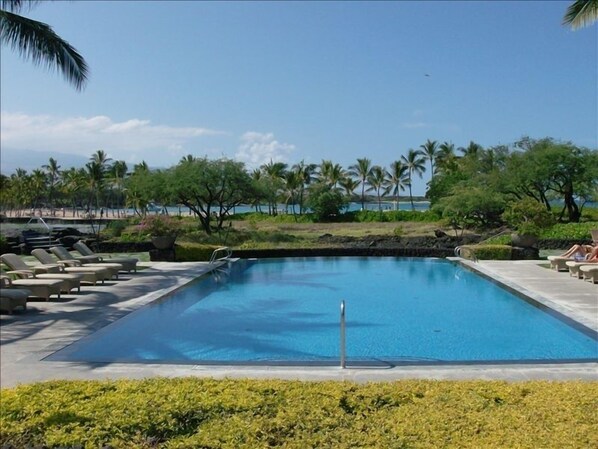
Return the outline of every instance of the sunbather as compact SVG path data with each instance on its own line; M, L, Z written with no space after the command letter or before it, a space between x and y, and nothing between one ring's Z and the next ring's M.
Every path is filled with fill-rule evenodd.
M574 258L579 257L584 258L594 250L595 250L598 246L596 248L590 245L580 245L576 244L564 253L558 257L570 258Z

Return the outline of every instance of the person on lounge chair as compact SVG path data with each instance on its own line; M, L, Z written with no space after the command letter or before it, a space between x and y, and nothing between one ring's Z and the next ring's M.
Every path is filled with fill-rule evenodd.
M579 245L577 244L572 246L569 250L557 257L568 258L584 258L594 250L598 247L594 247L590 245Z

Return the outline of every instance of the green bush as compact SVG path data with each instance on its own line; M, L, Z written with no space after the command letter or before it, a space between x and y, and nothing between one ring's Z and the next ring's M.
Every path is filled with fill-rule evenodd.
M398 222L402 221L419 222L433 222L437 221L441 218L439 214L432 210L420 211L407 211L403 210L397 211L378 211L365 210L361 211L346 212L344 215L349 219L345 221L364 222Z
M480 260L511 260L512 246L504 244L480 244L476 245L464 245L460 247L462 257Z
M590 231L594 229L598 229L598 221L588 221L586 222L576 223L556 224L547 229L542 230L538 237L545 239L552 239L575 240L584 241L591 240L591 236Z
M181 243L177 242L175 248L176 259L178 262L197 261L209 261L214 250L220 246L218 245L207 245L185 242Z
M316 382L265 380L221 380L189 378L100 381L53 381L2 390L2 406L0 410L0 447L166 448L262 448L266 447L305 448L436 448L537 448L550 449L598 447L598 413L598 382L564 382L442 381L410 380L384 383Z
M113 220L108 223L106 228L103 232L109 237L120 237L125 229L129 226L126 220Z

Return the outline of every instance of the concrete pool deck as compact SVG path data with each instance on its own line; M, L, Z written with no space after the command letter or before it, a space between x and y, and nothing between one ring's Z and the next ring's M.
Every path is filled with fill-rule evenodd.
M100 286L84 286L80 294L63 296L60 300L29 303L27 312L18 311L13 315L0 314L0 387L7 388L20 384L56 379L102 379L191 376L222 378L229 377L273 378L311 380L348 380L360 382L415 378L438 379L499 379L516 381L533 379L562 380L573 379L598 380L598 363L523 364L362 367L344 369L329 367L229 366L60 362L42 360L49 355L111 323L132 311L178 288L212 268L206 263L161 263L147 263L148 267L136 274L121 276L121 280L108 282ZM557 273L539 265L546 261L481 261L476 263L460 260L463 264L518 291L597 332L598 330L598 285L572 278L566 273Z

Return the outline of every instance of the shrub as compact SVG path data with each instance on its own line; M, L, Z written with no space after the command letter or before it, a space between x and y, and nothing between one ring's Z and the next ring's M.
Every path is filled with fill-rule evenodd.
M310 382L267 380L223 380L190 378L99 381L53 381L2 390L2 406L0 410L0 447L169 448L262 448L266 447L309 448L361 447L376 448L497 448L549 449L598 447L596 406L598 401L598 382L582 381L561 382L443 381L410 380L384 383Z
M184 242L185 243L177 243L175 246L176 261L180 262L195 261L209 261L214 250L220 246L216 245L205 245L201 244Z
M129 226L126 220L111 220L104 231L109 237L120 237L125 229Z
M506 211L502 214L502 218L512 227L517 230L522 234L540 235L543 229L550 227L554 223L554 219L551 213L546 209L544 205L531 198L525 198L509 205Z
M586 221L588 222L576 223L559 223L541 231L539 235L540 238L545 239L573 240L586 241L591 240L591 236L590 231L594 229L598 229L598 221Z
M481 260L511 260L512 246L508 245L494 244L481 244L477 245L464 245L460 247L461 251L462 257Z
M178 218L172 217L168 215L148 215L142 219L138 227L140 233L143 234L153 236L171 236L179 234L181 230L181 220Z

